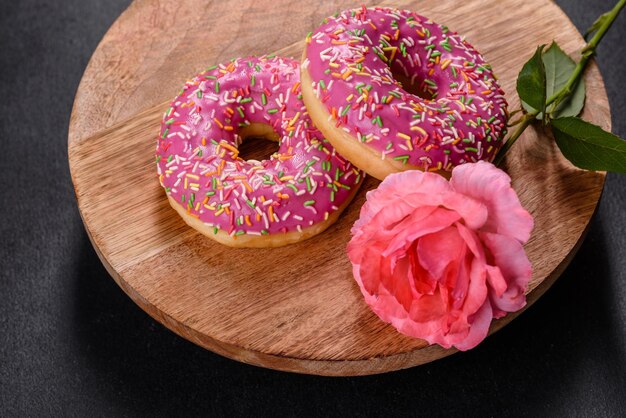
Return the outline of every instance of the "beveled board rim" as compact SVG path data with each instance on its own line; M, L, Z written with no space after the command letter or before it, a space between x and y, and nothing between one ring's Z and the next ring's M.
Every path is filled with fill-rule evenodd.
M200 332L161 310L138 292L113 268L113 264L101 250L102 245L93 233L89 219L84 214L80 194L77 192L79 210L89 237L98 255L111 275L122 289L144 310L154 318L174 332L195 343L217 353L246 363L294 372L330 375L355 375L379 373L409 367L452 354L456 350L444 350L437 346L432 346L422 349L382 357L354 360L314 360L292 356L282 356L246 349L216 340ZM567 266L581 244L589 224L590 216L584 229L578 237L571 251L536 288L529 293L527 308L546 291ZM77 106L78 99L73 107L68 139L70 170L75 189L80 181L75 177L76 165L81 162L73 160L82 141L94 136L78 137L74 130L76 118L80 111ZM105 39L116 26L117 21L104 37L89 63L85 73L93 72L98 63L96 57ZM494 322L491 333L501 328L521 313L521 311ZM601 100L607 100L600 74L594 64L593 70L599 78ZM97 133L112 131L125 122L124 120L103 129ZM117 20L122 20L131 8L150 0L134 2ZM84 77L77 92L77 97L85 93L86 85ZM575 29L568 17L557 7L556 8L571 29ZM605 126L610 126L610 112L607 104ZM602 189L604 182L604 173L599 173L602 177ZM141 109L135 116L141 114L146 109ZM599 198L599 194L594 206L595 211Z

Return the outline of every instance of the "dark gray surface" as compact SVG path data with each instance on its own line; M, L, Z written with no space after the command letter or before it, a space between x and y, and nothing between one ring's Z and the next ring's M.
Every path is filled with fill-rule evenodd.
M600 208L580 252L555 286L526 313L474 350L410 370L361 378L328 378L290 374L248 366L212 354L176 336L152 320L120 290L101 265L87 239L76 206L67 163L66 136L73 97L86 63L104 33L128 1L0 1L0 129L2 189L0 220L0 416L161 416L253 414L271 412L292 415L352 414L363 415L412 415L513 416L624 416L626 409L626 257L625 176L609 175ZM599 64L604 75L613 114L613 132L626 137L626 101L624 97L626 15L622 15L600 48ZM582 31L602 12L612 7L612 0L558 2Z

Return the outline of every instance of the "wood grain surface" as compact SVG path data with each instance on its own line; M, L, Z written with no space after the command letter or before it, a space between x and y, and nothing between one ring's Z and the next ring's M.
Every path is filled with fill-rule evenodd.
M214 352L251 364L296 372L331 375L354 375L379 373L424 363L454 353L401 335L378 319L365 304L352 275L345 248L367 190L377 186L378 181L369 177L354 201L335 225L308 241L277 249L234 249L217 244L189 228L170 206L157 180L154 152L161 114L183 83L201 69L234 57L274 52L295 58L301 55L304 36L326 16L355 5L343 0L322 3L257 0L230 2L227 7L221 2L136 0L110 28L90 61L77 92L69 130L69 161L80 212L95 249L115 281L141 308L176 333ZM605 174L577 170L564 159L546 133L530 127L510 153L504 165L524 206L534 215L536 228L525 248L535 269L528 291L529 305L545 292L570 261L581 242L602 191ZM512 109L520 104L515 92L516 74L538 44L557 40L567 53L576 52L585 42L558 6L547 0L455 1L427 0L376 3L417 11L461 33L486 56L500 78ZM609 130L610 112L601 76L594 63L586 74L588 98L583 116ZM510 315L492 324L492 333L517 315Z

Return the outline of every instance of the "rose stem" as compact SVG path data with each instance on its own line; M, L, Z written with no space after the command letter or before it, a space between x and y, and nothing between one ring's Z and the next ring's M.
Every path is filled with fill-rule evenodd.
M567 82L560 91L552 95L546 102L546 107L556 102L556 106L572 93L572 89L576 84L583 73L589 60L595 53L598 45L617 17L626 4L626 0L620 0L611 11L606 14L606 18L590 40L581 51L582 56ZM504 159L504 157L507 152L521 135L526 128L534 121L539 111L536 110L525 115L520 124L498 153L494 161L494 165L500 165Z

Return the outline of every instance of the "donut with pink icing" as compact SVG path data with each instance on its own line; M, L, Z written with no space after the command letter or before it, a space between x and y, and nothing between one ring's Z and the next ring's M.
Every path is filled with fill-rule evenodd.
M281 246L307 238L321 232L334 222L353 197L363 178L363 173L337 154L333 147L312 124L301 97L299 62L290 59L277 57L243 58L211 67L188 82L164 114L156 150L158 174L170 203L188 224L207 236L226 245L252 247ZM245 160L240 157L238 147L245 138L259 136L279 141L279 150L264 161Z
M490 66L476 49L455 32L413 12L386 8L363 9L349 10L325 20L319 28L307 36L301 71L304 101L315 124L342 155L369 174L382 180L389 173L412 169L435 171L447 175L456 165L479 160L491 161L503 143L508 116L507 103Z

